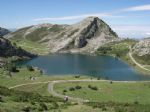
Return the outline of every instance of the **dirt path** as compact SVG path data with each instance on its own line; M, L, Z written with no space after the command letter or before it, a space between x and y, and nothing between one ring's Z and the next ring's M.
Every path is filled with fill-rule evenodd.
M63 95L58 93L54 90L54 86L56 83L60 83L69 82L67 81L54 81L48 84L48 89L49 93L53 95L54 96L62 98L63 98L67 95ZM71 100L79 103L83 102L87 102L89 100L86 100L79 98L72 97L68 96L69 100Z
M45 82L45 84L50 82L52 81L48 81L44 82L39 82L29 83L21 84L10 87L8 88L10 89L14 89L15 88L24 86L28 85L41 84L39 83L44 84Z
M135 60L132 55L132 49L130 45L129 49L130 48L129 56L132 61L139 67L142 69L150 72L150 70L144 67L144 65L142 65Z
M54 85L59 83L74 82L107 82L105 81L110 82L109 80L98 80L84 79L85 80L81 79L83 80L59 80L53 81L39 82L29 83L16 85L16 86L9 87L9 89L14 89L15 88L24 86L29 85L39 84L42 83L40 84L44 83L48 83L48 92L54 96L58 97L63 98L66 96L59 93L57 93L54 89ZM70 100L80 103L86 102L90 101L87 99L77 98L68 96ZM134 83L138 81L112 81L115 82L130 83ZM144 82L150 82L148 81L141 81Z

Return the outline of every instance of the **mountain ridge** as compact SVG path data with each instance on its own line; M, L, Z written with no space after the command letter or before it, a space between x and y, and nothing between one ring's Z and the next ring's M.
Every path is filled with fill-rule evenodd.
M49 24L51 23L46 24L42 24L26 27L18 30L6 36L6 38L17 39L15 40L22 41L22 39L23 39L27 40L41 44L44 44L45 48L48 48L50 53L61 52L83 53L93 53L102 45L110 41L118 41L119 39L118 35L102 20L97 17L89 17L87 18L86 18L82 21L72 25L67 25Z

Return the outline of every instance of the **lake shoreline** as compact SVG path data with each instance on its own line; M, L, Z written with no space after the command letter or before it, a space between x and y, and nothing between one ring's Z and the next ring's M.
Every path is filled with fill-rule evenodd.
M123 60L123 59L108 55L92 55L78 54L74 54L66 53L68 54L60 53L55 53L57 54L52 54L41 56L36 57L31 60L29 60L25 63L28 63L28 61L29 61L29 65L31 64L33 66L34 67L40 68L45 74L51 76L51 74L55 74L57 76L64 74L65 75L75 74L73 75L83 74L88 76L92 76L99 77L105 79L116 80L109 77L109 75L114 74L113 71L109 73L107 73L109 69L108 70L106 69L110 67L112 68L109 70L114 70L114 72L116 72L115 70L117 70L120 68L116 68L121 66L120 65L124 63L123 68L121 67L120 69L124 69L124 70L121 70L124 75L125 77L126 75L130 76L129 74L132 76L134 70L131 68L130 67L130 64ZM92 70L94 69L99 71L98 72L96 71L86 73L86 70L85 73L80 73L80 70L83 69L84 66L84 69ZM105 74L101 73L101 70L99 70L101 68L97 68L97 65L99 66L100 67L104 65L106 66L104 67L107 71L106 72ZM66 73L64 73L63 74L64 70L68 70L68 68L70 72L71 71L75 70L73 74L73 72ZM125 70L125 67L127 71L128 70L132 73L130 73L129 73L124 74L123 71ZM141 75L137 77L149 77L149 76L144 74L140 74ZM113 64L111 67L110 65L110 63L114 63L114 62L116 63L115 66L118 66L116 67L115 68ZM94 63L98 64L93 66L91 66L89 65ZM41 67L44 66L45 68L45 65L49 67L46 69ZM49 73L49 69L53 70L52 71L52 73ZM59 72L60 67L63 72ZM138 79L135 80L144 80L140 78ZM134 81L133 79L128 79L127 81L133 80ZM81 63L79 63L83 61L83 60L86 62ZM32 60L35 64L32 64ZM77 65L73 64L77 62ZM51 65L47 65L50 63L52 63ZM128 66L130 69L128 69L126 68ZM145 78L145 80L150 80L146 78ZM66 65L61 65L63 63ZM39 60L40 60L40 62L36 61ZM65 67L63 66L67 66L68 67ZM92 67L94 68L91 69L91 67ZM100 63L103 62L103 64ZM63 70L63 67L65 68ZM76 67L75 68L75 69L72 68ZM98 61L101 60L100 62ZM107 62L108 64L105 63ZM87 67L88 67L90 68L86 68ZM69 66L68 64L69 62ZM37 63L37 67L36 65ZM118 63L119 65L117 65ZM139 72L137 73L139 74ZM104 75L106 74L106 76Z

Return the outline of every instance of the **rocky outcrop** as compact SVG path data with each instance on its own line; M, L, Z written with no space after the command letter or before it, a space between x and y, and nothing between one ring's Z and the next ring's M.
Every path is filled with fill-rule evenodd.
M4 58L15 56L20 57L24 57L31 58L35 56L35 55L32 54L26 51L21 48L16 46L15 43L13 46L10 41L2 37L0 37L0 57L6 57Z
M10 31L4 28L1 28L0 26L0 36L3 36L9 33L10 33Z
M145 38L147 39L144 39L138 42L133 48L134 53L138 55L139 56L150 55L150 38Z
M117 40L118 38L117 34L103 21L97 17L89 17L76 24L70 25L64 25L42 24L23 28L11 34L6 36L6 38L21 39L19 40L24 39L42 44L49 49L49 52L53 52L51 53L58 52L63 52L82 53L93 53L101 46L111 41Z

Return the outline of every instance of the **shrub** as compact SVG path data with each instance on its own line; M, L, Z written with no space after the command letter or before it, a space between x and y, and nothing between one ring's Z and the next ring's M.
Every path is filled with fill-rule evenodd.
M74 88L77 89L81 89L82 87L78 85Z
M68 89L71 91L75 91L75 88L71 87Z
M9 62L7 63L6 63L4 67L7 71L12 72L18 72L17 68L15 63Z
M104 107L103 106L102 111L106 111L107 109L108 108Z
M34 71L34 68L32 66L28 65L27 64L27 69L30 71Z
M75 76L75 78L80 78L80 75L76 75L78 76Z
M1 97L0 95L0 102L4 102L3 99L2 95Z
M91 88L91 85L88 85L88 88Z
M43 103L40 103L41 110L48 110L47 105L46 104L42 102Z
M68 91L67 90L63 90L64 93Z
M40 70L40 74L42 75L44 73L43 70Z
M35 105L36 103L32 101L31 102L30 101L31 105Z
M113 81L110 81L110 84L113 84Z
M51 108L52 109L58 109L59 107L59 105L55 102L54 102Z
M100 80L102 78L98 77L97 80Z
M95 86L88 85L88 89L89 88L93 90L97 90L99 89Z
M136 105L140 103L137 101L135 101L134 104L136 104Z
M26 106L21 110L25 112L30 112L31 108L32 107Z
M99 89L95 86L90 88L93 90L97 90Z
M103 46L99 48L98 51L103 54L107 54L107 52L112 50L113 49L109 46Z

